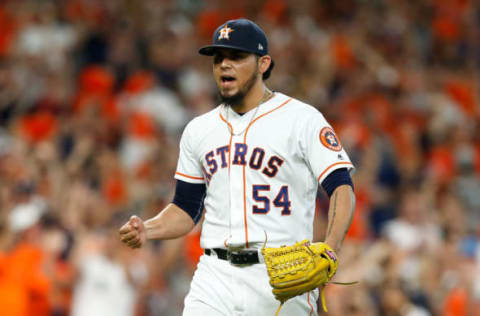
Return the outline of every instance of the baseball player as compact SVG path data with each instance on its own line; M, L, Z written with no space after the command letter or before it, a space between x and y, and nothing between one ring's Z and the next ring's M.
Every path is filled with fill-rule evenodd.
M185 127L180 143L180 152L175 176L177 180L175 196L172 202L156 216L144 222L134 215L119 231L123 242L133 248L141 247L148 239L170 239L180 237L190 232L201 217L204 208L205 214L201 236L201 245L205 250L193 278L190 290L185 299L184 316L274 315L278 305L272 293L261 249L265 244L269 247L277 247L312 238L316 194L319 183L331 198L325 243L335 251L339 250L352 218L355 200L349 171L354 168L334 131L319 111L313 107L279 92L274 92L267 88L264 81L270 76L274 63L268 52L268 43L264 33L254 22L244 19L229 21L217 28L213 36L213 44L200 49L199 54L213 56L213 74L222 103L213 110L194 119ZM316 315L316 302L319 294L316 289L287 300L279 315Z

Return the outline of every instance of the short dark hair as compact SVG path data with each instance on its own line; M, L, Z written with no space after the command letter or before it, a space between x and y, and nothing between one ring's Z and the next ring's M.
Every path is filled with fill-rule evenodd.
M268 79L269 78L274 67L274 63L273 59L271 59L271 63L267 71L262 74L262 78L264 81ZM254 54L255 57L257 62L261 56Z

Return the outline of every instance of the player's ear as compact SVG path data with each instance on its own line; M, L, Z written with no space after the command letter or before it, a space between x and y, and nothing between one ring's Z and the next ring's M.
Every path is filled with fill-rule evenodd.
M269 68L272 60L271 57L272 56L266 55L261 57L260 57L258 61L259 65L259 72L262 74L266 72Z

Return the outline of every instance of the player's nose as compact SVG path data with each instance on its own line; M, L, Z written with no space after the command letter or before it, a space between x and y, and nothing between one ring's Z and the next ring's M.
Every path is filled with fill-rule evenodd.
M219 64L222 70L223 69L227 69L231 68L231 66L232 60L226 57L223 57L220 62Z

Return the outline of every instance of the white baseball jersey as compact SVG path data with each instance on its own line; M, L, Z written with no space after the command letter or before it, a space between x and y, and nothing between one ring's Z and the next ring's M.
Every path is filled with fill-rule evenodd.
M261 248L267 235L267 247L277 247L305 239L313 239L313 221L315 209L315 201L318 185L333 171L340 168L352 169L353 165L331 127L320 112L311 106L277 92L271 99L243 115L239 115L230 108L220 105L213 110L192 120L185 129L180 142L180 154L175 178L190 183L206 183L207 191L205 202L205 220L202 227L201 244L202 248L231 247L244 246L248 248Z

